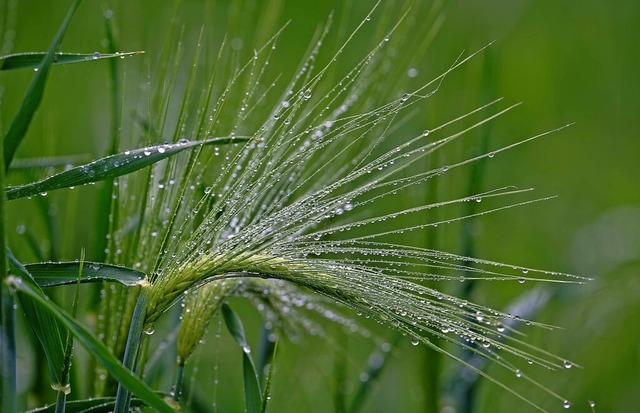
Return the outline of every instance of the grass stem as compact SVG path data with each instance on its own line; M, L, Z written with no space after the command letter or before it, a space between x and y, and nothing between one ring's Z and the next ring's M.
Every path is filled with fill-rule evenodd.
M123 360L123 365L131 371L135 371L136 360L142 337L144 323L147 310L147 305L149 300L148 287L143 286L138 298L130 325L127 343ZM131 399L131 393L120 383L117 392L114 413L124 413L128 412Z
M180 363L178 366L178 370L177 372L176 379L172 392L174 401L178 402L180 398L182 392L184 379L184 373L185 367L184 363Z

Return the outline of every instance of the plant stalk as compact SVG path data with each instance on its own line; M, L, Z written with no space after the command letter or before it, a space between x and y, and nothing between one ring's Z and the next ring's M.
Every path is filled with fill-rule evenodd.
M135 371L136 360L140 346L149 298L150 285L143 286L138 298L134 311L130 325L126 348L123 360L123 365L131 371ZM128 413L131 400L131 393L120 383L117 392L114 413Z
M71 361L73 354L73 336L71 332L67 330L67 334L65 346L65 356L64 360L61 384L64 388L58 390L55 409L55 413L64 413L66 405L66 397L70 390L70 379ZM83 248L81 252L79 271L77 280L72 307L72 316L75 320L77 317L77 311L79 298L80 284L82 276L83 266L85 257Z
M182 393L184 378L184 372L185 366L183 362L178 365L178 369L175 383L173 389L173 398L175 402L179 402L180 397Z

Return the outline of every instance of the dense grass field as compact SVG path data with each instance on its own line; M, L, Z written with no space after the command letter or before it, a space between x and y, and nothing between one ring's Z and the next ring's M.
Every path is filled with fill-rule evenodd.
M56 51L83 55L56 55L51 66L42 63L73 1L0 0L0 121L7 171L3 178L3 238L15 259L3 274L3 409L30 410L66 399L53 389L46 353L70 354L66 327L75 333L66 411L77 411L71 401L105 396L103 411L123 407L126 380L140 393L151 387L160 397L133 392L133 406L164 401L185 411L388 412L634 411L640 402L636 387L640 362L640 202L638 154L640 59L634 42L640 35L640 6L633 1L581 2L579 7L552 1L306 1L297 0L80 2ZM46 295L72 316L55 334L35 322L35 315L60 313L37 300L19 263L68 262L67 267L27 266ZM42 99L31 120L15 121L43 70L48 70ZM118 157L77 170L77 183L43 184L30 192L28 184L114 154ZM139 356L136 370L143 379L124 379L115 360L126 360L125 351ZM109 276L111 281L74 284L80 270ZM96 363L94 339L116 356ZM68 285L43 286L55 267ZM22 60L24 68L11 68L26 51L42 53ZM57 336L41 346L37 332ZM16 121L27 128L16 140ZM136 319L134 307L146 311ZM5 155L16 144L15 157Z

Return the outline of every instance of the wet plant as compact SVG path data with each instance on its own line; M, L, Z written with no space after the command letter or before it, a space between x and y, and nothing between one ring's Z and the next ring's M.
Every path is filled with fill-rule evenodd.
M397 55L415 28L410 10L399 15L397 23L374 25L385 5L376 5L335 48L331 47L332 17L319 27L297 69L289 74L271 72L287 28L275 29L270 38L249 54L239 52L239 38L228 36L214 48L206 40L205 27L193 49L186 47L178 23L170 25L164 55L158 56L148 82L152 87L146 100L124 103L123 113L134 111L135 116L115 120L110 155L22 185L2 186L8 202L103 181L98 200L104 210L104 247L74 261L25 264L7 252L10 271L3 276L3 365L7 370L3 384L3 412L16 409L15 370L14 304L16 295L47 357L53 385L59 395L55 410L124 412L140 405L167 412L179 407L195 410L193 397L184 397L189 364L218 314L242 351L245 409L251 413L268 410L278 338L319 333L325 318L375 342L387 353L390 345L363 320L372 319L415 345L423 345L445 355L542 411L538 403L487 372L475 358L489 361L568 408L571 402L528 375L529 368L568 369L575 364L529 344L519 334L519 325L551 326L466 300L442 285L474 282L511 283L581 283L583 278L446 252L410 241L439 227L547 199L530 197L528 188L500 187L445 199L419 199L411 195L461 169L563 128L522 137L514 143L445 164L432 165L433 158L516 107L497 99L412 130L404 125L442 92L448 77L485 50L460 55L433 77L412 86L398 75ZM75 284L74 313L81 283L99 283L98 300L87 309L99 315L89 329L48 298L46 287ZM232 308L234 296L249 299L262 314L265 333L263 357L254 359L242 321ZM71 335L93 356L83 373L93 377L85 400L65 401L70 385ZM33 93L28 93L25 108L5 137L4 163L9 167L36 107ZM72 11L48 53L39 56L33 89L41 91ZM370 49L343 66L343 55L353 55L352 40L374 26L379 36ZM176 346L175 366L153 346ZM459 205L481 204L470 213L456 215ZM32 64L8 55L11 68ZM151 385L168 373L174 378L170 384ZM116 81L112 82L115 103L120 97ZM154 342L160 331L166 341Z

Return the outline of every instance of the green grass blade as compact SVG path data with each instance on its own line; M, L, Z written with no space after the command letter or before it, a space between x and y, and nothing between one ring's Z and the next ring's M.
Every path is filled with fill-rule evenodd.
M65 328L47 311L43 309L40 304L23 295L19 295L18 297L26 319L29 323L42 347L46 357L49 369L51 383L53 388L64 388L64 381L62 375L65 357L65 338L67 333ZM13 274L18 276L33 289L44 295L27 269L7 250L7 255L9 259L9 264Z
M132 372L124 367L120 362L101 341L96 338L87 328L80 324L58 306L41 293L25 283L21 277L10 276L8 280L9 284L18 291L21 295L30 297L33 301L38 303L50 314L66 326L69 330L87 350L92 355L100 362L119 383L135 394L150 407L160 412L173 413L174 409L170 406L138 377L134 376Z
M47 52L28 52L26 53L18 53L4 56L0 56L0 71L27 68L37 68L47 56ZM89 54L75 53L55 53L53 57L52 65L61 65L75 63L86 62L114 58L123 58L129 56L139 55L145 53L142 51L116 53L102 54L97 52Z
M37 72L28 88L26 95L17 113L12 121L8 131L4 138L4 146L3 150L4 162L4 169L8 169L17 149L25 135L35 112L39 106L42 99L50 67L54 60L55 52L60 44L73 15L80 4L81 0L74 0L56 34L50 46L48 51L37 68Z
M51 176L42 180L16 187L8 188L6 192L8 200L16 199L35 195L58 189L65 188L111 179L134 172L152 164L179 153L185 150L203 145L223 145L248 141L250 137L235 137L233 138L213 138L200 141L186 141L173 144L165 144L152 146L129 151L105 157L95 161Z
M277 340L272 348L268 372L264 383L264 387L262 395L262 402L261 406L260 413L266 413L268 403L270 399L270 394L271 384L275 367L275 361L277 349Z
M253 360L248 353L243 352L243 369L244 385L246 409L247 413L260 413L262 409L262 395L259 384L258 378Z
M113 411L115 401L115 397L102 397L96 398L82 400L68 401L65 406L65 413L107 413ZM55 413L55 405L51 405L30 410L24 413ZM133 398L131 402L131 407L137 408L147 406L140 398Z
M79 262L44 262L24 265L40 287L47 287L72 284L78 280L78 273L81 263ZM108 264L92 262L86 261L82 272L81 283L98 282L104 281L111 282L118 282L126 286L133 286L138 285L145 279L146 275L142 272L130 268Z
M254 363L250 355L250 347L247 342L242 322L235 312L227 305L223 303L222 312L227 328L238 344L241 348L243 353L243 371L246 409L247 413L260 413L262 405L262 397L258 377Z
M246 339L243 325L240 319L237 315L227 304L222 304L222 312L226 326L228 330L238 345L242 348L245 353L250 351L250 347Z

